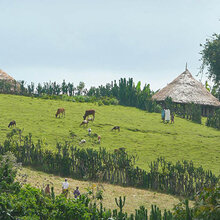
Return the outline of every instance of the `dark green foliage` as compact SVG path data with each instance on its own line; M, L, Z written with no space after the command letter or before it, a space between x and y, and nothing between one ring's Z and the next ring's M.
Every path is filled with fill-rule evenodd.
M203 48L201 52L200 53L202 56L201 60L202 62L201 66L200 68L202 73L206 68L208 70L207 73L210 80L214 81L214 85L212 89L211 93L220 100L220 34L213 34L211 38L206 40L205 44L200 44Z
M18 83L15 81L11 81L13 82L5 80L0 80L0 93L7 94L19 94L20 89L19 88Z
M0 81L0 93L14 94L18 94L28 96L32 96L41 98L46 99L51 99L78 102L97 102L101 105L115 105L119 104L123 105L136 107L151 112L159 112L159 106L151 98L154 93L150 88L149 84L145 85L143 89L141 89L141 84L139 81L136 86L132 78L127 79L121 78L117 85L116 81L109 83L104 86L102 85L96 88L92 86L88 91L85 88L85 83L80 82L76 89L72 83L66 83L64 79L61 85L60 85L55 82L45 82L42 86L39 82L35 90L34 82L30 84L25 87L25 82L21 80L19 88L13 83L9 83L6 81Z
M123 202L121 196L117 199L116 197L115 200L116 204L119 208L120 209L120 213L124 212L123 211L123 208L125 204L126 197L124 195L123 200Z
M206 125L210 127L211 127L215 128L220 129L220 109L219 109L215 111L213 115L211 113L207 118Z
M7 193L12 192L19 190L20 186L18 183L14 183L14 179L16 176L17 170L19 166L16 161L16 158L9 152L8 152L4 155L0 155L0 193L3 192Z
M189 206L189 204L188 200L184 200L174 207L174 218L177 220L192 220L193 218L193 208L192 210Z
M164 104L166 109L170 109L171 112L175 111L174 110L174 103L172 102L172 98L171 97L167 97L164 102Z
M204 45L200 45L204 48L203 49L200 53L202 56L201 61L202 59L202 63L201 68L203 71L206 66L208 70L208 75L210 79L213 79L216 84L219 84L220 82L220 35L218 34L213 34L212 38L210 39L206 39L206 41Z
M202 167L196 168L192 162L185 161L174 163L168 162L163 158L159 158L155 161L150 163L150 170L147 172L135 166L135 157L127 154L123 148L113 153L107 152L104 148L100 148L98 151L91 148L81 149L68 145L68 143L63 144L57 143L57 152L53 152L48 150L44 151L42 150L40 141L36 146L31 139L31 135L23 137L20 133L18 129L14 129L8 134L8 138L0 148L0 154L3 154L8 151L12 151L20 162L26 165L32 166L45 172L68 176L75 178L87 180L96 180L127 186L132 186L140 188L151 189L176 195L180 195L192 198L199 191L206 187L216 186L218 179L211 171L204 171Z
M201 124L201 107L198 105L192 103L191 105L192 109L191 113L192 111L192 121L197 123Z
M148 218L148 213L147 208L146 210L144 206L140 206L140 208L135 210L135 220L147 220Z
M205 188L204 190L200 192L196 198L196 202L194 208L194 215L197 219L210 220L214 220L219 219L220 213L220 187L218 186L210 188Z
M161 211L156 205L152 205L151 208L151 213L150 220L157 220L161 219L162 215L161 217Z
M26 185L23 187L17 187L17 190L5 190L0 191L0 219L8 220L15 219L64 219L80 220L96 220L101 219L106 220L112 218L116 220L185 220L199 219L208 220L216 220L219 216L219 205L220 191L219 187L207 188L196 197L196 202L195 207L191 208L189 206L188 199L174 207L174 214L165 210L163 214L158 207L152 205L151 211L149 217L147 211L143 206L136 210L134 214L129 215L122 210L125 204L125 198L114 199L120 210L121 211L113 210L114 211L104 209L101 202L99 208L96 203L89 197L90 193L83 194L77 199L68 199L62 195L55 196L52 188L52 196L45 195L42 190ZM6 181L7 189L12 189L15 185L19 186L20 184L14 181L16 174L16 169L13 169L12 166L17 166L14 156L10 153L5 154L7 155L0 156L1 166L0 172L1 180L8 177L10 178ZM99 193L98 196L96 194L96 199L103 200Z

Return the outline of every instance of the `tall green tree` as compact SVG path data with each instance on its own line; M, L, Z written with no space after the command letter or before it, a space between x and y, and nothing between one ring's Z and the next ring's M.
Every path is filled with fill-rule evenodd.
M85 87L85 83L83 82L79 82L79 85L77 87L77 95L82 95L83 91Z
M207 39L206 40L205 44L200 44L203 48L201 52L200 53L202 56L201 60L202 62L201 68L202 72L206 67L207 69L209 78L213 80L215 84L216 84L220 85L220 34L213 34L211 38Z
M62 90L62 94L67 94L68 90L68 86L65 81L66 80L63 80L61 88Z

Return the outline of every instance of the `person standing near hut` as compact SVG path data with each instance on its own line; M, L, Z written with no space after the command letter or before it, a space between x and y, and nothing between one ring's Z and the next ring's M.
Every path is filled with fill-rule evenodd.
M172 112L171 115L171 125L173 123L174 125L174 112Z
M165 120L165 109L162 109L161 114L161 118L164 123Z
M170 119L170 110L169 109L165 109L165 119L166 123L169 123Z

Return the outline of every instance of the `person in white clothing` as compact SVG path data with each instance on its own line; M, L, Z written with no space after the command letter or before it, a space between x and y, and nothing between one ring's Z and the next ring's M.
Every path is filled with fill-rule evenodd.
M63 182L62 187L62 192L65 196L66 198L68 193L69 184L67 180L67 178L65 178L65 182Z
M165 109L165 119L166 123L169 123L170 119L170 110L169 109Z

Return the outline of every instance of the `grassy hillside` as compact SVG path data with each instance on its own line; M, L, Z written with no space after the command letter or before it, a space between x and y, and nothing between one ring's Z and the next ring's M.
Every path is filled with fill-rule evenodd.
M126 196L126 201L125 206L123 210L129 213L133 212L142 205L146 207L149 211L151 208L151 204L156 205L161 209L164 210L164 209L171 210L175 205L179 203L179 198L169 195L152 191L132 188L133 187L125 187L117 186L109 184L102 184L98 183L74 180L75 179L67 178L70 185L70 192L69 197L73 197L73 192L77 185L81 193L86 193L86 188L90 187L94 187L94 190L98 188L103 190L103 196L104 198L103 203L104 207L112 209L116 209L118 208L115 202L115 198L121 196ZM27 175L27 183L33 186L38 188L45 189L46 184L50 183L50 186L53 186L55 191L56 195L62 192L61 188L64 178L58 176L46 174L46 173L36 171L27 168L23 168L19 173L18 180L22 180L21 176L25 174Z
M72 141L76 147L81 139L86 139L87 143L80 147L89 147L98 148L101 146L113 151L115 149L121 147L125 147L127 151L133 154L137 154L139 159L137 163L141 167L147 169L149 163L159 156L163 156L172 161L185 159L194 161L197 166L201 165L206 169L212 169L216 174L220 174L220 132L212 128L209 128L203 125L199 125L180 118L175 118L175 124L163 124L160 120L160 114L152 113L148 113L135 108L119 106L99 106L94 104L82 103L74 103L51 100L45 100L20 96L6 95L0 95L0 108L1 112L0 119L0 142L4 140L5 136L9 130L7 126L11 120L16 120L18 128L24 129L24 134L32 133L35 140L41 139L46 143L45 148L55 149L55 145L56 141ZM78 127L83 119L82 117L86 109L96 109L96 117L94 122L89 124L89 128ZM66 108L66 118L55 118L56 109L62 107ZM101 145L97 145L97 137L89 137L86 129L92 128L92 132L102 136ZM111 131L111 128L117 125L121 127L121 132ZM74 132L77 136L73 138L70 135L70 131Z

